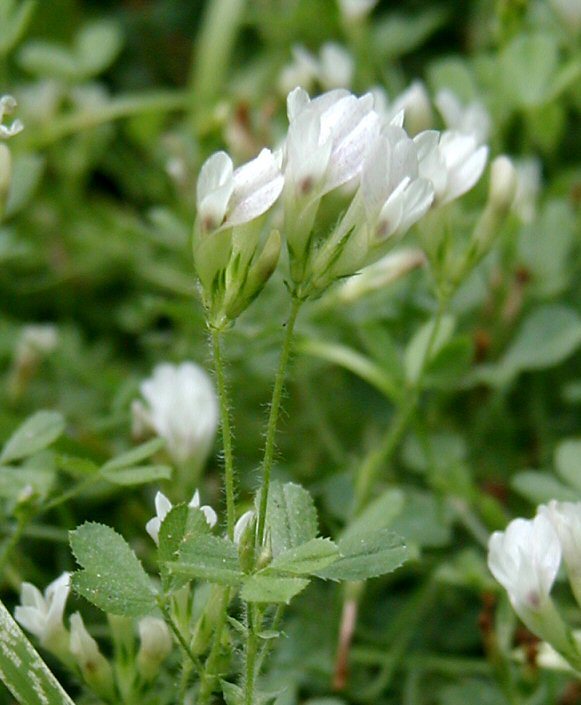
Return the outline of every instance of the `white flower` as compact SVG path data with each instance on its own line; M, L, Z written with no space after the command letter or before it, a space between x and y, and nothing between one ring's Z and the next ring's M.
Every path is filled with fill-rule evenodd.
M153 431L166 441L168 452L176 462L182 463L194 458L200 466L204 463L212 446L217 428L219 415L217 398L210 378L201 367L191 362L185 362L179 365L163 363L155 367L152 377L142 383L140 389L146 403L135 401L132 406L135 430L147 429Z
M494 576L508 592L512 605L521 617L521 612L539 611L550 598L550 593L558 571L561 560L561 548L558 537L551 523L546 517L540 515L531 520L527 520L519 518L512 521L504 532L494 532L489 541L488 565Z
M15 120L9 125L3 125L4 116L12 114L17 106L16 100L11 95L5 95L0 98L0 138L10 138L22 131L23 126L20 120Z
M552 525L557 534L573 591L577 600L581 605L581 502L560 502L552 499L549 504L540 506L538 510L539 515L545 517Z
M171 502L162 492L158 491L155 497L155 502L156 516L148 521L145 528L155 543L159 545L159 532L161 525L165 518L171 510L173 506ZM200 506L200 498L199 491L196 490L188 505L189 507L199 509L204 515L208 524L212 529L217 522L217 515L213 508L208 505Z
M445 122L447 129L474 136L479 144L484 143L488 138L490 130L490 117L484 105L476 100L464 107L456 95L450 89L443 89L438 92L434 101Z
M354 70L354 65L350 54L345 48L333 42L329 42L322 45L317 58L302 46L296 46L292 48L293 62L283 68L279 81L279 87L285 95L298 86L309 88L314 82L318 82L325 91L335 88L348 87L351 83Z
M294 196L305 196L311 194L321 196L333 189L346 183L359 174L370 142L379 130L380 122L379 117L373 109L373 97L369 94L358 98L346 90L334 89L312 100L302 88L297 88L289 94L287 101L289 125L284 161L285 179Z
M362 171L360 189L365 209L367 222L373 227L370 245L378 244L395 235L402 235L428 211L433 199L433 189L430 181L419 176L417 152L415 144L401 127L391 125L384 129L371 148Z
M158 672L161 664L170 653L172 649L172 638L166 623L161 619L149 616L146 616L139 621L138 625L138 629L140 640L140 645L137 657L137 663L140 674L146 680L152 680Z
M43 594L32 584L24 582L21 588L21 605L16 607L15 618L25 629L38 638L41 644L47 648L52 649L61 639L66 632L63 622L63 615L70 588L70 574L65 572L58 578L47 586Z
M492 161L490 169L489 203L492 208L503 213L507 213L513 204L517 187L517 173L513 163L506 155L500 155Z
M238 545L240 542L244 533L253 520L255 516L255 512L252 510L248 510L240 516L236 523L234 527L234 536L233 534L234 543Z
M339 9L344 19L349 22L360 20L368 16L379 0L338 0Z
M479 146L478 142L474 136L451 131L440 133L433 131L426 131L421 133L414 138L418 150L419 166L419 172L421 176L430 180L433 184L435 196L434 203L438 205L443 205L459 197L471 189L481 177L487 160L488 152L488 146Z
M231 158L224 152L217 152L208 159L201 168L197 184L197 201L198 219L201 229L206 232L216 231L250 222L266 212L275 202L282 191L284 180L275 157L270 150L264 148L256 158L234 170Z

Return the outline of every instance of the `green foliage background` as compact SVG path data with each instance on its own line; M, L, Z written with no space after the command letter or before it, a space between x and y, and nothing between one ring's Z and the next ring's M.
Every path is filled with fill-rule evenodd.
M580 498L581 461L573 438L579 433L581 317L579 203L581 192L579 113L581 61L578 40L546 1L379 3L362 38L345 31L332 0L231 0L241 10L238 23L226 12L214 36L203 35L206 3L177 0L92 1L53 0L35 4L29 24L6 52L0 26L0 93L15 94L26 130L8 143L14 155L14 186L0 232L0 439L7 439L24 419L39 409L57 409L66 419L66 432L25 476L43 504L83 479L83 468L63 468L62 456L85 458L99 465L133 446L129 409L141 381L157 362L192 359L210 368L207 335L196 294L189 240L195 213L195 177L210 152L226 147L239 162L284 136L286 111L275 81L296 42L315 50L329 39L349 45L357 61L353 89L359 92L379 83L393 96L415 78L423 78L432 92L450 86L464 100L482 100L492 116L491 152L541 158L543 185L533 222L524 225L513 216L496 249L452 301L453 329L428 373L425 394L396 454L374 487L375 511L412 546L413 557L402 570L368 585L352 650L346 690L330 696L342 592L328 583L313 585L294 603L266 680L267 689L285 688L277 705L360 703L437 704L510 702L486 639L496 594L505 624L508 614L485 565L486 534L551 497ZM336 536L348 520L357 473L393 418L397 401L333 357L341 345L367 358L403 396L414 336L436 308L426 269L348 306L334 304L331 295L305 308L286 396L276 478L303 483L314 494L326 535ZM106 522L126 537L149 568L153 557L143 526L152 514L153 485L128 489L100 483L43 512L28 527L0 579L3 599L10 605L23 578L42 587L73 564L66 533L86 520ZM262 448L262 431L287 305L282 271L228 334L227 348L243 505L250 504ZM59 344L22 378L18 378L17 344L24 325L56 324ZM519 666L516 680L527 704L556 702L572 686L566 677ZM24 484L0 467L0 535L7 542L15 527L15 502ZM454 237L465 240L486 193L485 182L468 195L457 214ZM214 452L203 479L203 500L221 507L220 458ZM180 500L179 489L166 482L164 491ZM166 703L162 682L153 702ZM235 25L231 45L226 35L230 19ZM326 342L325 350L310 354L317 342Z

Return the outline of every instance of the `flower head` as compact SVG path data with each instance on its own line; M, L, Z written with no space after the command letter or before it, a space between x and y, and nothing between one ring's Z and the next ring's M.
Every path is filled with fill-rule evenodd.
M145 428L156 433L166 441L168 452L176 462L182 463L191 459L196 460L200 466L205 462L213 442L218 422L218 403L212 383L206 372L199 366L191 362L185 362L179 365L164 363L156 366L151 377L142 383L140 390L145 402L135 401L132 407L134 422L139 429Z
M23 583L21 589L21 605L17 606L15 612L15 618L26 630L37 637L42 645L51 650L55 647L58 647L63 636L66 632L63 622L63 615L70 588L70 574L65 572L58 578L47 586L43 594L31 583Z
M454 92L446 88L438 92L434 101L448 129L467 135L471 135L481 144L487 140L490 132L490 117L484 105L477 101L464 106Z
M164 520L171 510L173 506L171 502L162 492L158 491L155 497L155 502L156 516L148 521L145 528L155 543L159 545L159 531ZM217 522L217 514L211 506L207 505L200 506L200 495L197 489L188 504L189 507L198 509L204 514L207 524L212 528Z

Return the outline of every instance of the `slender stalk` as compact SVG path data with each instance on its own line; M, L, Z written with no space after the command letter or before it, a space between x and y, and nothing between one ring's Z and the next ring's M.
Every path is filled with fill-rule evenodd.
M279 361L279 365L275 378L268 422L262 470L262 482L257 533L257 544L260 548L263 543L271 472L274 458L276 434L285 378L292 342L296 320L302 304L300 299L294 298L292 304Z
M220 656L222 637L227 617L228 607L231 597L231 589L224 590L220 612L220 616L215 629L212 646L201 677L197 705L204 705L209 702L213 691L216 677L216 669Z
M224 457L225 488L227 513L227 531L229 540L233 540L235 519L235 493L234 466L231 423L230 422L230 408L225 378L221 346L221 333L217 330L212 328L211 337L215 371L218 389Z
M28 517L22 516L18 518L16 526L11 536L8 537L5 541L0 552L0 576L1 576L13 550L20 540L28 522Z
M256 669L258 652L258 640L257 633L260 628L262 620L262 613L260 608L248 605L248 634L246 643L245 660L244 699L244 705L254 705L254 690L258 669Z
M199 660L192 651L174 620L167 605L162 600L158 600L158 605L163 614L166 621L170 629L176 638L182 649L189 658L197 672L200 673L204 670Z

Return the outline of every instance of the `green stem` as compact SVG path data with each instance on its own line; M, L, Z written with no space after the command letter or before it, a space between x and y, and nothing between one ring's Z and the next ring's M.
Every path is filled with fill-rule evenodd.
M184 638L178 626L175 622L166 603L162 599L158 600L158 605L170 629L176 638L183 651L189 658L194 667L199 674L204 670L199 660L192 651L190 647Z
M282 348L274 384L267 429L264 455L262 467L262 484L260 496L260 502L257 533L257 546L262 546L264 539L265 526L270 479L274 457L277 426L285 378L292 342L296 320L302 304L300 299L294 298L292 304Z
M11 536L6 539L2 547L0 554L0 576L2 576L7 563L13 550L20 540L28 522L28 517L22 516L18 518L16 526Z
M254 690L257 673L256 665L258 652L258 640L257 633L262 617L260 609L250 605L248 607L248 634L246 644L244 699L244 705L254 705Z
M234 465L232 441L232 432L230 420L230 408L225 378L221 347L221 335L218 330L212 329L211 336L215 371L218 389L224 456L225 487L227 512L227 531L229 539L233 541L235 520L235 494Z

